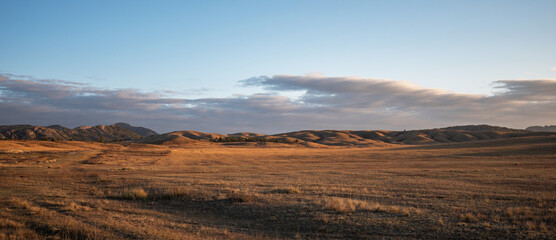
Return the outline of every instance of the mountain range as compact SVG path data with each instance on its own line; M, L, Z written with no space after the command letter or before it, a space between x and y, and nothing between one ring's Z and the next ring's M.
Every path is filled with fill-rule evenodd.
M541 127L539 132L537 127L531 127L525 130L486 125L470 125L431 129L403 131L368 130L306 130L270 135L266 135L257 133L243 132L231 134L207 133L195 131L177 131L163 134L159 134L149 128L139 127L120 122L112 125L82 126L71 129L58 125L44 126L22 125L10 125L0 126L0 139L68 141L68 140L109 142L122 141L126 140L150 144L177 145L199 143L219 143L227 145L297 145L309 147L340 146L384 146L392 144L401 144L416 145L440 143L463 142L534 136L556 135L546 130L550 130L552 128Z

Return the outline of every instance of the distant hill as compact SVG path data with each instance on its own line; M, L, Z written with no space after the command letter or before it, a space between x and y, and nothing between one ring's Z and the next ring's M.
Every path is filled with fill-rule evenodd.
M544 126L531 126L526 128L527 131L542 132L556 132L556 125L546 125Z
M227 135L214 133L206 133L195 131L177 131L153 136L152 136L137 140L139 142L156 144L177 145L187 143L194 143L199 141L197 140L208 140L215 139L223 137L227 137Z
M132 126L129 124L121 122L120 122L113 124L113 125L121 127L131 131L138 134L143 137L153 136L154 135L158 135L158 133L150 129L143 127L138 127Z
M523 132L526 130L518 129L514 129L503 127L497 126L493 126L484 124L482 125L474 125L454 126L443 128L440 129L442 130L455 130L474 131L493 131L514 132Z
M65 140L88 141L110 141L127 140L141 138L141 135L122 127L115 125L82 126L72 129L64 127L59 125L45 126L21 125L6 125L4 126L0 126L0 139L36 140Z
M497 139L524 136L530 133L523 131L519 131L495 129L498 131L481 131L477 129L469 130L460 130L463 129L459 127L454 129L433 129L405 131L342 131L334 130L312 131L302 131L280 134L271 137L295 139L299 139L300 141L332 146L365 146L372 145L379 146L389 144L411 144L409 145L422 144L447 143Z
M483 125L469 125L465 126L459 126L436 129L431 129L404 131L384 131L380 130L372 131L364 130L360 131L348 130L307 130L271 135L266 135L254 133L238 133L226 135L213 133L205 133L194 131L179 131L146 138L140 142L158 144L177 144L192 143L201 140L207 142L212 142L228 144L234 143L238 144L267 143L279 143L298 144L310 147L341 146L384 146L394 144L401 144L416 145L442 143L465 142L532 136L545 135L548 133L538 133L522 130L495 126Z

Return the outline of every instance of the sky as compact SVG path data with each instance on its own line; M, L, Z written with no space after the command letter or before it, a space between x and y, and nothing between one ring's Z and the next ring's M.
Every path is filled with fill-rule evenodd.
M428 128L468 124L487 124L518 128L556 123L556 1L370 1L170 1L58 1L0 1L0 124L64 125L69 127L123 122L148 127L160 132L187 130L227 133L244 131L274 133L307 129L377 129L394 130Z

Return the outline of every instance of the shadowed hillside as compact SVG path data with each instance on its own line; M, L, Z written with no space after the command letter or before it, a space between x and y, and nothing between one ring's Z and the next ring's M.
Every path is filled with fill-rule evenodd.
M158 133L150 129L142 127L138 127L132 126L129 124L121 122L119 122L115 124L112 125L124 128L131 131L144 137L158 135Z
M64 140L87 141L114 141L135 139L140 138L146 134L150 135L155 132L149 129L139 127L135 127L125 124L128 129L121 126L125 123L119 123L112 125L82 126L72 129L58 125L44 126L22 125L12 125L0 126L0 139L29 140L52 140L59 141Z
M159 135L148 137L143 139L137 140L138 142L154 144L175 145L183 144L188 143L193 143L200 142L196 140L203 140L214 139L220 137L227 137L223 134L210 133L206 133L194 131L174 131L176 132L167 133Z

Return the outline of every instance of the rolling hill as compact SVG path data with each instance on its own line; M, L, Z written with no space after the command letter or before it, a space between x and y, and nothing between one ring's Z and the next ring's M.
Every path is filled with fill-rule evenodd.
M495 126L483 125L469 125L465 126L458 126L436 129L415 130L407 131L360 130L362 131L348 130L307 130L271 135L266 135L254 133L237 133L228 135L213 133L205 133L194 131L178 131L145 138L139 141L146 143L171 145L178 144L191 143L201 141L240 145L252 145L257 142L259 145L268 144L295 144L310 147L345 146L359 147L372 146L385 146L393 144L421 145L443 143L465 142L522 137L551 135L553 133L543 133Z

